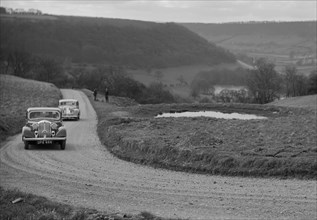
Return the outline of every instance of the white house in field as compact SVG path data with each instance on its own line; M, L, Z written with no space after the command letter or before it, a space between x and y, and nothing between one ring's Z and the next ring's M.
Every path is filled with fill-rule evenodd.
M31 14L40 15L43 13L39 10L35 9L29 9L27 13Z
M21 8L18 8L14 10L14 13L21 14L26 13L26 11L25 10Z

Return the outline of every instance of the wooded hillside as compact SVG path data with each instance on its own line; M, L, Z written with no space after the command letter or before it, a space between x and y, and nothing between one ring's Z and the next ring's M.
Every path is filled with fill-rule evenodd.
M2 56L10 50L25 50L32 54L58 57L62 59L67 58L76 63L88 63L125 66L132 68L158 68L178 66L192 64L214 64L234 62L235 58L232 54L210 43L198 35L181 26L174 23L159 23L116 19L54 16L37 16L1 15L1 48Z

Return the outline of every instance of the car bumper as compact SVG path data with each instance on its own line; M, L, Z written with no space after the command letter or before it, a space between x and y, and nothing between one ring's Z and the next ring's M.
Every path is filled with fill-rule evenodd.
M66 140L66 137L54 137L38 138L31 138L23 137L22 140L25 141L62 141Z

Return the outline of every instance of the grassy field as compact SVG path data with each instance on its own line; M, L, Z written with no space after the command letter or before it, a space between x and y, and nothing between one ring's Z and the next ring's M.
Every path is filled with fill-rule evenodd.
M52 84L32 80L24 79L10 75L6 75L0 74L0 107L1 111L0 116L0 142L4 141L6 137L20 132L25 122L25 114L28 107L54 107L58 106L58 101L62 96L59 89Z
M284 100L273 101L275 102L269 103L272 105L288 107L292 107L314 109L316 113L317 109L317 95L310 95L308 96L293 97L282 99Z
M110 152L122 159L151 166L189 172L221 175L267 177L290 178L301 178L316 179L317 175L316 119L315 110L307 108L289 108L270 105L222 104L209 104L137 105L127 102L123 104L113 96L110 105L103 102L92 102L98 116L98 133L102 142ZM155 118L159 113L166 112L197 111L199 110L209 110L230 113L234 112L259 115L269 117L265 120L231 120L199 117L195 118ZM91 94L87 93L92 99Z

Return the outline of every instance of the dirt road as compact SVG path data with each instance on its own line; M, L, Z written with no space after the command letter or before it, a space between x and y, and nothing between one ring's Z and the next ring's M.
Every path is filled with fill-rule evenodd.
M110 155L101 144L96 133L96 115L87 97L81 92L73 90L62 90L64 97L78 99L81 104L81 121L65 122L68 133L66 151L59 150L59 146L48 146L44 148L32 147L29 151L24 150L20 135L12 137L0 150L0 173L1 177L0 185L10 189L14 188L46 197L52 200L79 206L83 206L109 212L138 213L142 211L147 211L162 217L175 217L195 219L243 218L272 219L278 218L309 219L315 219L317 211L316 204L316 181L264 179L256 178L240 178L198 175L150 168L137 165L117 159Z

